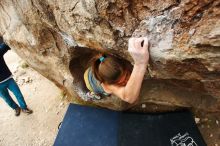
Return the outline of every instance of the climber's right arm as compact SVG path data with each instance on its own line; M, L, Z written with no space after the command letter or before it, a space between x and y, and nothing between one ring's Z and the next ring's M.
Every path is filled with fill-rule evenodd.
M128 50L134 61L134 66L130 77L125 87L124 88L124 93L122 97L124 100L130 103L133 103L137 101L139 97L140 91L144 77L148 63L149 59L148 44L148 38L146 37L141 37L139 38L131 38L129 39Z
M145 38L141 37L143 38L130 38L129 41L129 46L128 50L134 60L134 66L130 77L126 85L125 86L109 85L106 88L103 84L105 91L110 91L107 93L113 94L117 96L123 100L131 104L136 102L137 101L139 97L140 91L144 77L146 70L149 58L148 47L148 40L145 36Z

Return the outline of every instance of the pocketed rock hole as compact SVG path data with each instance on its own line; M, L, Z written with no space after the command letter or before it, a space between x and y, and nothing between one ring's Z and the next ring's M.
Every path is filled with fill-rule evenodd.
M70 72L73 77L74 78L73 83L75 90L79 96L83 98L82 96L84 95L88 92L88 88L87 90L84 80L84 74L85 70L89 67L89 63L92 58L97 54L98 54L98 51L90 49L91 48L79 47L75 47L73 53L74 55L70 62L69 67Z
M92 60L93 57L102 52L104 52L104 50L95 50L90 48L82 47L76 46L78 47L74 47L73 52L72 51L73 56L70 62L69 67L70 72L73 77L73 85L76 93L84 100L88 100L89 98L87 94L89 91L86 86L84 80L84 74L87 68L91 66ZM119 57L121 57L116 54L113 54ZM101 98L103 98L105 97L101 95ZM123 59L122 57L121 59Z

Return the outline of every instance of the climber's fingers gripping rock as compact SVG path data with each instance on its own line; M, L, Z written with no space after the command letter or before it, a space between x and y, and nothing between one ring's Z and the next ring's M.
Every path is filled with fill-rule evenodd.
M147 65L148 63L149 58L148 45L148 38L146 37L142 37L138 38L130 38L128 44L129 42L128 46L128 50L134 60L134 63L138 65L142 64Z

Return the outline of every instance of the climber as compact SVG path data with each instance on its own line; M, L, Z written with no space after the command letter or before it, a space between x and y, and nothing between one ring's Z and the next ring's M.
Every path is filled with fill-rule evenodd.
M90 96L99 97L98 95L108 95L112 94L131 104L137 101L139 96L140 90L142 83L146 70L149 59L148 44L148 40L145 36L140 38L129 38L128 50L134 61L134 65L132 70L131 64L126 62L114 55L103 53L99 54L93 58L92 65L86 70L84 74L84 78L86 86L90 91Z
M18 86L14 80L12 76L12 74L6 64L4 60L3 56L10 48L9 46L4 43L1 43L0 46L0 97L2 97L5 101L15 112L15 116L19 116L21 111L27 114L31 114L33 111L28 108L26 104L22 94ZM9 89L14 94L17 99L18 103L19 103L20 107L14 102L8 91Z

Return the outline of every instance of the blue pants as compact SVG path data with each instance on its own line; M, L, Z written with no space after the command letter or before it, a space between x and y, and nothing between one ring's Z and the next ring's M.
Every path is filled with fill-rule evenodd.
M2 97L9 106L13 109L19 108L18 107L18 106L13 100L10 95L8 91L8 88L12 93L13 91L13 93L17 99L18 102L21 108L23 109L27 108L27 106L25 102L22 94L17 84L14 80L13 78L10 79L2 83L0 83L0 97Z

